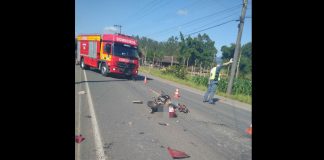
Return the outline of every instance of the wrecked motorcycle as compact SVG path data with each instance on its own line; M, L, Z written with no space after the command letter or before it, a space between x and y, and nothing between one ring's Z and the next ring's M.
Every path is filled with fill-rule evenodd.
M164 108L162 107L166 104L168 104L172 101L171 100L170 96L166 95L162 90L161 93L158 97L153 97L153 101L149 101L147 102L147 106L151 109L151 113L157 112L159 108Z
M171 106L175 109L177 109L180 111L178 112L188 113L189 111L189 110L186 106L186 105L178 103L178 105L173 104L171 101L171 97L163 92L162 90L161 93L158 97L153 97L153 101L149 101L147 102L147 106L149 107L151 111L149 112L153 113L158 111L160 107L163 111L163 107L166 106L164 105Z

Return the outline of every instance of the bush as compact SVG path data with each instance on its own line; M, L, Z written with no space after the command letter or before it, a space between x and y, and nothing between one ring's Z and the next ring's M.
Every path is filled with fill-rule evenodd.
M193 76L191 80L193 82L198 85L201 85L207 87L208 85L208 77L200 76Z
M247 79L234 79L233 87L232 92L233 95L241 94L246 95L252 95L252 81ZM198 85L201 85L207 87L208 85L208 77L198 76L193 76L191 80L193 82ZM217 92L221 92L226 93L228 84L228 79L226 78L221 78L217 85Z
M252 95L252 82L251 80L243 79L235 79L234 82L232 92L233 90L233 94L239 94L248 95Z
M174 66L170 66L162 70L162 73L165 74L169 74L174 76L180 79L185 79L187 74L187 71L185 67L184 66L172 65Z
M226 93L228 84L227 77L226 79L222 79L222 77L218 83L217 87L217 91L223 92Z
M232 90L232 94L235 95L239 94L248 95L252 95L252 81L247 79L242 79L238 78L240 79L234 79L233 87ZM218 87L217 85L217 90L222 92L226 92L227 90L228 83L228 79L227 78L225 79L221 79L219 82Z

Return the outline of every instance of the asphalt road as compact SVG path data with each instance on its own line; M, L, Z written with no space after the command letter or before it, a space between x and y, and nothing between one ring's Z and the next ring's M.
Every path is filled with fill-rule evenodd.
M150 100L161 90L173 97L176 88L174 84L166 83L148 76L148 80L146 86L143 82L143 76L139 76L136 81L128 80L121 77L104 77L95 70L90 70L82 71L79 66L75 66L75 118L76 134L82 134L86 139L82 142L75 145L76 151L76 159L86 160L93 159L126 160L130 159L135 160L167 160L172 159L168 153L167 147L186 152L192 160L209 160L213 159L222 160L251 160L251 143L252 137L244 132L251 122L251 111L247 110L217 101L214 105L202 102L202 95L196 93L187 89L179 89L181 97L178 101L172 101L183 103L189 108L190 113L186 114L177 112L178 118L169 118L167 107L164 112L150 114L146 102ZM135 104L131 102L135 100L140 100L144 102L143 104ZM159 122L167 123L167 126L159 125ZM79 94L80 91L85 91L87 94ZM94 114L90 112L92 106L94 110ZM102 150L105 157L100 154ZM87 89L88 84L89 92Z

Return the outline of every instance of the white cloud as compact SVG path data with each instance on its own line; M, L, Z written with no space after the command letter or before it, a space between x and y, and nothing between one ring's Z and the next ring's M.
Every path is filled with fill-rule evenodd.
M188 13L189 12L185 9L181 9L177 11L177 14L181 16L186 16Z
M105 33L117 33L118 31L118 29L112 26L108 26L110 27L105 27L104 30Z

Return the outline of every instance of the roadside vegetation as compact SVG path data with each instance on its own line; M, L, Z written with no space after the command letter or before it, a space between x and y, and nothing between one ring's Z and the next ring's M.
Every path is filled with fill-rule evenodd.
M171 66L167 68L159 69L145 66L141 66L140 69L141 72L148 73L161 78L165 79L185 85L202 91L206 91L208 83L208 77L206 76L193 76L189 74L188 73L185 68L186 67L176 66ZM226 92L228 80L228 78L224 76L219 82L216 93L217 95L240 101L246 103L251 104L252 100L252 84L251 80L245 79L235 79L234 82L233 86L232 95L227 96Z

